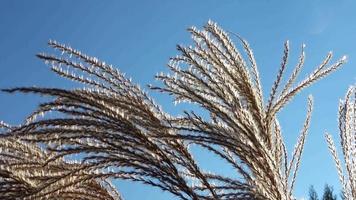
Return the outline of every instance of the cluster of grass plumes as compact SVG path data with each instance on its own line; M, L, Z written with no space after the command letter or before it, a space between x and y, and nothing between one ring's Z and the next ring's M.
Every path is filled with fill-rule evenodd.
M29 200L40 199L52 199L67 200L71 199L86 200L118 200L122 199L108 180L97 179L88 170L86 175L82 172L79 177L75 171L81 170L85 171L86 166L78 163L67 162L62 159L51 161L56 155L56 153L46 151L33 144L27 143L23 141L21 142L13 138L0 138L0 196L2 200L25 199Z
M290 45L286 42L280 69L271 90L267 104L263 102L263 94L256 62L247 42L238 36L248 57L248 63L244 60L242 55L235 47L226 33L214 23L209 22L202 31L193 28L189 29L193 37L195 47L177 47L182 55L172 58L169 67L173 73L172 75L160 75L156 77L165 83L165 88L153 88L174 95L177 102L184 101L197 103L211 114L211 121L207 120L193 112L186 112L186 117L175 119L172 123L173 128L180 130L179 135L184 139L199 145L220 156L233 166L242 177L238 182L245 184L254 189L254 194L262 199L292 199L292 193L309 124L312 104L311 98L309 98L307 116L297 143L290 159L289 159L276 114L289 101L304 88L340 67L345 62L345 56L334 64L327 66L331 58L330 52L323 62L312 73L299 83L295 84L298 75L304 63L304 45L302 49L299 61L285 85L281 87L281 81L286 68Z
M345 174L343 169L342 164L337 154L337 151L333 140L330 134L326 134L326 138L328 145L330 151L335 162L340 181L342 185L343 193L345 200L352 200L356 199L356 86L352 86L348 91L346 95L345 100L340 102L339 107L339 127L341 147L345 166Z
M304 63L304 45L298 63L284 85L281 84L287 64L289 52L289 43L285 42L282 62L267 103L265 103L256 62L248 43L243 39L238 37L246 53L247 61L236 48L227 34L213 22L208 22L203 30L189 29L193 37L194 47L177 46L182 55L174 57L168 65L173 74L169 75L161 74L156 77L164 82L164 87L150 87L154 89L174 95L176 102L186 101L198 104L210 113L210 120L190 111L185 111L185 117L173 117L161 110L147 94L125 77L114 67L62 44L50 40L49 45L62 53L58 55L39 54L38 57L51 65L52 71L65 78L82 83L87 87L70 90L54 88L24 87L3 90L9 92L34 93L54 97L51 101L41 104L35 112L28 117L25 124L11 129L6 135L11 138L30 144L39 145L53 155L44 160L47 165L66 162L76 156L78 164L64 177L56 177L60 183L74 178L78 183L87 180L114 178L136 181L156 187L169 192L183 200L202 200L255 199L288 200L293 199L293 190L310 121L312 106L312 98L308 100L307 116L294 150L289 158L276 114L301 90L339 68L345 61L344 57L333 64L329 64L332 54L328 54L324 61L308 76L297 84L296 81ZM198 165L188 147L194 144L206 149L220 157L236 169L239 179L208 172ZM59 185L55 182L52 186L66 190L67 185ZM50 118L46 117L50 112L56 113ZM46 177L51 178L51 172Z

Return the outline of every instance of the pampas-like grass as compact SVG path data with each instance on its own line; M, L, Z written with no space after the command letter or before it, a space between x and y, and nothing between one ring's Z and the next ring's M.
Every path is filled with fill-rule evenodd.
M78 176L76 171L81 170L85 171L86 166L78 163L66 162L62 159L57 159L52 162L47 162L57 154L51 152L47 152L33 144L21 142L13 138L0 138L0 196L2 200L24 199L28 200L43 199L50 199L67 200L71 199L86 200L121 200L120 196L107 180L96 179L95 175L88 172L86 176L83 172Z
M79 166L75 165L73 172L58 181L51 182L50 187L68 190L61 182L74 179L80 182L90 178L112 178L125 179L150 185L171 193L181 200L223 200L250 199L291 200L310 121L312 106L312 98L308 98L306 118L293 153L288 155L281 128L276 115L300 91L339 68L345 61L345 56L333 64L329 64L332 54L328 54L323 62L302 81L296 83L298 75L302 68L305 56L303 45L299 61L284 85L282 83L289 54L289 42L285 43L281 66L271 90L267 103L265 103L258 69L252 52L247 41L237 36L246 54L247 61L237 49L226 32L214 23L209 21L202 30L190 28L194 43L193 47L178 46L180 55L172 58L168 66L172 74L161 74L156 77L163 82L164 87L149 86L153 89L173 95L177 103L183 101L195 103L210 113L210 120L193 112L185 111L184 117L174 117L166 113L143 91L112 66L55 41L50 41L49 45L63 54L57 55L39 54L38 57L51 65L51 70L61 76L85 84L85 88L68 90L56 88L22 87L3 90L9 92L34 93L54 97L52 101L42 103L34 113L27 118L27 123L11 129L4 134L26 143L37 144L54 154L45 161L49 165L70 160L70 156L77 155ZM240 178L235 178L205 171L203 166L199 166L189 149L192 144L200 146L219 156L233 167ZM61 113L50 118L43 117L50 112ZM51 178L51 172L43 177ZM30 176L24 172L24 177Z
M326 139L330 151L335 163L340 181L342 185L343 193L345 200L356 200L356 87L352 86L348 91L346 95L345 100L340 102L339 107L339 126L341 146L345 167L343 168L340 160L337 154L337 151L333 140L331 134L326 134Z

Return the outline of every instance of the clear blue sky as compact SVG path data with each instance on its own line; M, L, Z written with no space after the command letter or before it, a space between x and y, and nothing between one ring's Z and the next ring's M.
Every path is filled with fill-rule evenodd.
M343 97L348 86L355 83L356 71L355 65L356 59L356 2L351 0L330 1L326 0L275 1L269 0L236 0L166 1L162 0L138 1L95 1L91 0L29 1L1 0L0 5L0 88L29 85L67 87L71 86L71 82L55 77L45 65L34 56L38 52L47 51L46 43L50 38L65 43L117 66L120 70L127 73L134 81L143 85L150 83L159 84L152 78L157 72L166 71L165 65L170 57L177 54L175 44L190 44L190 35L184 30L193 25L200 27L210 19L219 23L223 28L240 34L250 42L260 68L265 95L267 95L279 66L284 40L290 40L291 55L289 70L295 65L301 44L306 42L306 64L303 76L319 63L329 50L334 51L336 58L345 54L349 55L349 61L343 68L302 93L279 115L287 142L291 150L304 120L307 94L313 94L315 103L310 132L306 145L295 193L300 198L307 195L309 185L313 184L318 191L322 190L326 182L333 185L336 190L340 188L334 166L327 149L324 137L325 130L330 131L337 139L337 107L339 99ZM32 95L11 95L0 93L0 119L13 124L20 123L25 116L30 113L42 99ZM127 200L141 199L146 200L153 199L157 200L171 198L171 195L140 185L118 181L119 189ZM174 107L168 97L151 93L163 106L167 111L176 114L181 113L183 106ZM201 162L206 165L209 158L204 157ZM215 161L207 164L214 166Z

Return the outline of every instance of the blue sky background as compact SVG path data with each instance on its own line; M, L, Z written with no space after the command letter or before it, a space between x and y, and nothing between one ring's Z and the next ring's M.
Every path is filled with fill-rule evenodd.
M265 95L267 95L273 82L281 60L284 40L290 40L291 54L289 73L296 63L301 44L306 43L306 65L301 77L318 65L329 50L333 50L336 59L347 53L350 61L339 71L324 79L302 93L279 114L281 123L289 149L292 150L305 116L306 98L307 94L313 94L315 103L310 132L306 144L295 192L296 196L300 198L307 196L309 185L313 184L317 191L322 192L325 183L331 184L338 192L340 187L332 160L328 152L324 136L326 130L330 131L338 142L337 119L337 108L339 99L343 97L349 85L356 83L356 70L355 66L356 56L356 2L351 0L341 0L337 1L321 0L280 1L264 0L249 1L245 0L211 0L191 1L187 0L173 1L154 0L148 1L94 1L90 0L62 1L25 1L4 0L0 1L0 88L35 85L42 86L71 87L71 83L56 76L50 72L49 68L34 56L36 53L49 50L45 43L50 39L54 39L97 57L116 66L138 83L144 85L149 83L160 84L152 78L158 72L167 70L165 66L169 57L176 55L176 44L191 44L190 35L184 30L193 25L201 27L210 19L219 23L224 29L238 33L248 40L254 51L260 70ZM11 95L0 93L0 119L13 124L20 123L43 99L33 95ZM126 200L173 199L171 195L149 187L120 181L115 181ZM169 97L152 92L152 96L169 112L175 114L183 113L184 105L174 107ZM202 154L199 159L202 164L221 169L223 173L230 173L224 168L218 168L218 160L211 159L208 154Z

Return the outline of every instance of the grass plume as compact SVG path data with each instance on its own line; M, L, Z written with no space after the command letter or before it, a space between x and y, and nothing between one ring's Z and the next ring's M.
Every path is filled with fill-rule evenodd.
M247 58L237 49L227 33L214 22L209 21L202 30L193 27L189 29L195 46L178 46L179 55L171 59L168 66L172 74L159 74L156 78L162 81L164 86L151 88L174 96L176 102L186 101L198 104L210 114L211 118L207 119L191 111L185 111L184 117L174 117L165 112L138 86L134 84L114 67L93 57L88 56L70 47L53 41L49 41L49 46L60 52L53 55L45 54L38 54L39 58L50 64L52 71L60 76L84 84L84 88L67 90L58 88L20 87L2 90L7 92L33 93L52 97L54 99L40 105L27 119L25 124L10 129L6 134L20 145L34 144L42 146L49 155L42 159L46 166L59 165L69 162L71 156L77 156L78 164L70 165L63 171L67 176L56 176L56 181L49 183L47 187L67 191L75 190L75 183L68 187L59 183L71 180L80 183L84 183L111 178L135 181L156 187L169 192L182 200L222 200L251 199L289 200L293 199L293 192L311 117L312 107L312 98L308 97L306 118L293 152L290 158L285 145L277 114L295 95L318 80L337 70L346 61L345 56L330 65L331 52L326 58L311 74L298 83L295 83L304 62L304 45L302 49L300 59L285 85L282 85L289 53L289 42L285 43L281 66L266 104L264 100L260 77L253 53L247 41L238 36ZM197 163L189 149L192 144L200 146L222 158L234 168L241 178L233 178L219 174L210 173ZM53 118L45 118L49 112L61 113ZM28 178L29 172L25 170L21 178ZM51 179L52 173L45 174L43 178ZM51 190L44 190L46 195L51 195Z

